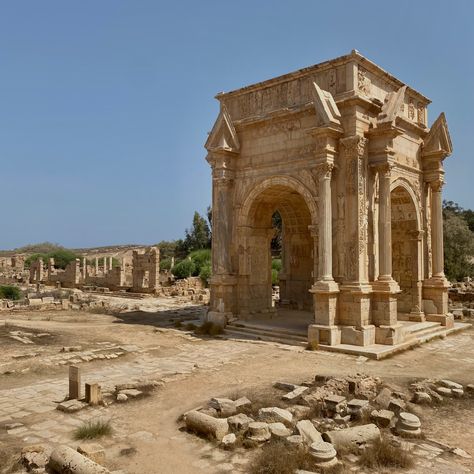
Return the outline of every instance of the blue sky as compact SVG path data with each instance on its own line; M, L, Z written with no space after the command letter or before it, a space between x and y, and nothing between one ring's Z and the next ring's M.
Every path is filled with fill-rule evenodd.
M446 162L445 198L474 209L472 166L474 143L473 120L474 35L472 24L474 4L471 0L442 1L275 1L221 1L74 0L0 0L0 200L4 210L0 227L0 249L48 240L72 247L130 243L149 243L181 237L191 222L194 210L204 213L211 200L210 170L205 160L204 143L218 112L216 92L233 89L351 52L354 48L434 101L429 110L430 124L442 110L446 112L455 153Z

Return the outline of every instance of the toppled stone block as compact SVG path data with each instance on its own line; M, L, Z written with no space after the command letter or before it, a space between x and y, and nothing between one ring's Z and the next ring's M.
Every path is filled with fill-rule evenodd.
M22 448L20 457L22 465L30 472L39 472L40 470L44 470L49 460L49 450L45 446L41 445L33 445Z
M247 430L250 423L254 422L254 419L244 414L238 414L227 418L227 419L230 429L237 432L240 431L245 431Z
M128 399L127 395L122 392L119 392L116 397L116 401L120 403L123 403L128 401Z
M389 427L391 422L395 415L392 411L381 409L383 410L373 410L371 413L371 417L377 425L378 426L384 428Z
M289 436L284 440L288 443L292 445L300 447L303 446L304 442L304 438L300 435L293 435Z
M406 406L406 404L403 400L392 398L387 409L393 412L398 416L399 413L405 410Z
M206 435L211 436L221 442L223 438L229 431L229 425L226 419L215 418L200 412L192 410L194 411L187 412L184 417L187 429Z
M291 423L293 416L289 411L281 408L275 407L268 407L264 408L261 408L258 413L260 419L265 421L280 422L286 422Z
M307 406L303 405L294 405L288 408L288 410L291 414L292 413L294 418L300 420L298 419L303 419L308 417L309 413L311 412L311 408Z
M422 405L428 405L432 403L432 397L426 392L419 391L414 393L413 400L414 403Z
M308 387L302 386L297 386L295 389L288 393L281 398L287 401L291 401L295 400L301 396L305 392L308 390Z
M265 442L271 438L271 433L268 424L263 422L251 422L248 427L247 438L254 441L259 442Z
M441 379L443 380L439 380L438 384L444 387L452 389L463 389L463 387L461 384L445 379Z
M234 401L234 403L237 409L241 408L242 407L249 406L253 403L246 397L242 397Z
M228 449L234 446L235 444L237 439L234 433L229 433L222 438L221 445L226 449Z
M49 467L50 467L57 472L61 473L78 474L110 474L109 470L69 447L67 446L60 446L55 448L51 454L49 462Z
M453 396L452 390L449 388L441 386L436 388L436 392L442 396L451 397Z
M283 423L279 422L275 422L277 423L269 423L268 426L270 431L272 435L273 436L277 438L285 438L291 435L292 431L286 427Z
M384 387L379 393L376 397L374 401L376 404L385 409L389 407L390 402L392 398L392 392L386 387Z
M290 391L292 391L299 387L297 384L295 384L284 382L275 382L273 386L278 389Z
M77 452L85 456L90 459L96 463L101 465L105 463L105 450L100 444L96 443L84 443L77 447Z
M352 446L358 448L359 446L379 440L381 436L380 429L374 424L367 424L343 429L339 430L329 431L322 434L323 440L332 443L336 449L336 450L341 449L347 446Z
M230 399L220 398L212 398L209 404L211 407L216 409L221 415L221 416L226 417L234 415L237 411L236 405L234 401Z
M123 394L127 396L129 398L138 398L142 396L143 394L143 392L139 390L135 389L124 389L126 390L122 390L119 394Z
M317 442L322 441L321 435L310 420L302 420L297 422L296 427L298 433L302 436L305 443L309 445Z

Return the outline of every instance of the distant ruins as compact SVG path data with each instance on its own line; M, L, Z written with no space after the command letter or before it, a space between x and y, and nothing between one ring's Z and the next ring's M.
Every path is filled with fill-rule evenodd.
M406 337L406 322L436 322L448 329L453 325L452 315L448 313L448 284L443 271L442 189L444 181L443 160L453 152L445 115L441 114L429 129L427 111L428 99L353 50L348 55L237 90L219 94L220 113L205 145L213 179L213 217L211 301L208 319L223 325L234 319L249 320L263 317L275 311L272 300L270 241L274 235L271 218L277 210L283 221L283 268L279 275L281 302L288 308L312 311L315 320L308 325L308 340L329 346L343 345L402 344Z
M65 288L82 288L90 286L107 288L114 292L125 289L139 293L156 293L160 288L160 253L158 247L151 247L145 249L133 250L132 258L124 256L120 265L113 266L113 256L95 257L92 266L88 261L86 257L70 262L64 270L55 268L54 259L49 259L46 265L42 258L31 263L29 270L29 282L59 286Z

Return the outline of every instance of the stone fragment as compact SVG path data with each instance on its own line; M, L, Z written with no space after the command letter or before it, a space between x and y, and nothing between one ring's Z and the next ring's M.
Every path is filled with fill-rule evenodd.
M441 386L452 389L463 389L463 386L460 384L447 379L443 379L438 382Z
M120 393L118 393L116 397L117 402L118 402L122 403L128 401L128 399L127 395L122 392Z
M32 445L23 448L21 452L21 464L26 468L28 472L43 472L49 459L49 454L43 445Z
M392 420L395 415L392 411L381 409L383 410L373 410L371 413L371 417L376 424L380 427L385 428L389 426Z
M413 402L422 405L427 405L432 403L432 397L426 392L419 391L414 393Z
M308 417L309 413L311 412L311 408L307 406L303 405L294 405L290 407L289 406L288 411L292 414L295 419L302 419Z
M285 382L275 382L273 386L278 389L284 390L291 391L295 390L298 386L299 385Z
M466 459L470 459L473 457L461 448L454 448L449 451L456 455L462 457Z
M449 388L441 386L436 388L437 393L438 393L443 396L452 397L453 395L452 390Z
M238 414L227 418L228 423L231 430L234 431L246 431L250 423L254 422L254 419L244 414Z
M309 445L317 442L322 441L321 435L310 420L302 420L297 422L296 427L297 431L303 438L305 443Z
M272 435L273 436L277 438L285 438L291 435L292 433L284 424L280 422L275 422L277 423L269 423L268 426L270 431Z
M105 464L105 452L104 447L97 443L84 443L77 447L77 452L85 456L90 459L96 463L101 464Z
M72 365L69 368L69 399L80 399L81 381L81 377L80 368L76 366Z
M362 445L379 440L381 435L378 427L374 424L367 424L338 430L329 431L322 434L323 440L332 443L336 450L340 449L346 446L353 446L357 448Z
M194 410L187 413L184 417L185 422L188 429L202 434L211 436L221 442L223 438L229 432L229 425L226 419L221 419L212 417Z
M55 472L73 474L110 474L109 470L67 446L57 446L50 455L49 465Z
M230 399L220 398L212 398L209 404L212 408L214 408L219 412L221 416L226 417L234 415L237 411L236 405L234 401Z
M282 422L286 422L291 423L293 416L289 411L281 408L275 407L269 407L265 408L261 408L258 413L260 419L264 421Z
M418 417L410 413L404 412L400 412L397 420L396 429L397 433L404 435L417 436L421 434L421 423Z
M469 384L464 388L466 388L466 392L471 393L469 394L474 394L474 384Z
M282 398L283 399L287 401L291 401L295 400L301 396L302 394L308 390L308 387L302 386L298 386L292 391L284 395Z
M127 389L121 391L120 394L124 394L125 395L129 398L137 398L143 395L143 392L139 391L141 390L133 389Z
M76 412L88 406L87 404L78 400L68 400L58 404L56 408L61 411L71 413Z
M263 442L269 440L271 437L271 433L268 424L263 422L251 422L248 427L247 437L251 440L259 442Z
M221 443L224 448L230 448L235 445L237 439L234 433L229 433L223 437Z
M462 389L457 388L453 388L452 391L453 396L457 398L459 398L463 397L464 393L464 390Z
M293 435L289 436L284 440L288 443L292 445L301 446L304 444L304 440L302 436L300 435Z
M342 396L332 394L324 398L324 401L325 405L330 412L335 413L340 413L346 406L346 398Z
M405 409L406 405L404 401L400 399L392 398L387 409L393 412L398 416L399 413Z
M318 441L310 445L310 453L318 467L323 468L329 468L336 465L338 462L336 458L337 454L335 448L331 443L322 441Z
M253 403L246 397L242 397L234 401L234 403L237 409L241 408L242 407L249 406Z
M385 409L387 409L388 408L392 398L392 392L386 387L384 387L379 393L375 399L374 402L381 407Z
M91 405L98 405L102 400L101 390L100 387L97 383L93 384L86 383L85 386L85 402Z

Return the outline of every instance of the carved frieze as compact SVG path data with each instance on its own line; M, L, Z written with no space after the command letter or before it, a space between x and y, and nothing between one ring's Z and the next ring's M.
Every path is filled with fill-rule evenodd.
M358 71L358 90L363 94L367 96L370 96L371 87L371 83L367 70L362 67L359 64Z

